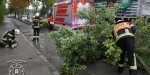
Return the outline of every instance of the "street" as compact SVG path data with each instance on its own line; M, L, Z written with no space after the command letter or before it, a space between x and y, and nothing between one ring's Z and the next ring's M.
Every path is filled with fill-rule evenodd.
M25 75L60 75L59 72L59 70L63 62L63 59L56 54L55 49L55 44L47 39L48 33L52 32L47 29L41 30L40 36L40 40L37 42L30 41L32 40L32 31L33 33L32 27L31 25L27 25L23 23L20 21L10 18L5 18L4 23L4 24L0 30L0 35L1 37L4 32L13 28L17 28L21 31L21 35L17 36L16 35L16 39L19 44L19 45L17 48L13 49L8 48L0 49L1 53L0 51L0 74L3 75L8 75L9 73L9 68L11 64L8 64L7 61L12 60L23 60L27 62L27 63L22 64L25 70ZM119 74L117 71L117 67L115 66L109 65L103 62L98 60L96 63L89 65L88 65L86 70L77 72L78 75L128 75L128 68L126 68L123 74ZM138 70L138 75L145 75L140 72Z
M55 75L51 72L50 72L48 68L39 57L35 52L33 47L30 45L28 41L22 33L20 35L16 36L16 41L17 41L19 45L18 47L14 49L8 48L0 49L1 53L0 51L0 74L3 75L9 75L7 74L14 75L23 75L25 72L25 75ZM14 25L16 24L12 22L10 18L5 18L4 23L5 25L2 26L0 30L0 36L2 36L2 34L8 30L11 30L13 28L18 28ZM20 62L17 63L18 59ZM14 63L11 61L15 61ZM11 62L12 62L13 64L11 64ZM26 63L23 62L25 61ZM10 63L8 63L9 61Z

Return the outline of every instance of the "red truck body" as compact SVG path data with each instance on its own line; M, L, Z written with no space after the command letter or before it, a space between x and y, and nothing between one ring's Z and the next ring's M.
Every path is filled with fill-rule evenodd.
M57 27L61 27L59 26L64 25L70 28L77 29L78 29L82 28L84 24L87 20L83 19L77 19L74 15L77 11L82 10L84 8L88 9L91 5L92 7L92 2L84 3L79 2L75 1L77 2L64 2L56 3L54 4L52 9L51 10L50 16L48 18L48 22L51 28Z

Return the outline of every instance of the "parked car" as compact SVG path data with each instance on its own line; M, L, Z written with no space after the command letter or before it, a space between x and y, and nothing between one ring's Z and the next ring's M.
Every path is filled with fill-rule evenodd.
M23 21L27 20L27 15L22 15L21 18L22 22Z

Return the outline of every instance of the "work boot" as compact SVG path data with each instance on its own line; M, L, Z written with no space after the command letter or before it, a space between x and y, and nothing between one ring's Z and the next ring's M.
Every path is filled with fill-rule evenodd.
M135 70L129 70L129 75L137 75L137 71Z
M123 73L124 69L124 67L119 67L118 65L118 71L119 73Z
M5 48L5 43L1 42L0 43L0 47Z
M39 38L37 38L37 41L39 41Z
M30 41L36 41L36 39L34 38Z
M6 43L5 48L9 48L9 45L7 44Z

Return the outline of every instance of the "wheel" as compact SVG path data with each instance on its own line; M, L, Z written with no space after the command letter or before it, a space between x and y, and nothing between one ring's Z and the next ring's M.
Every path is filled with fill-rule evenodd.
M52 30L52 26L50 24L49 26L49 30Z
M49 28L50 31L52 29L50 25Z

